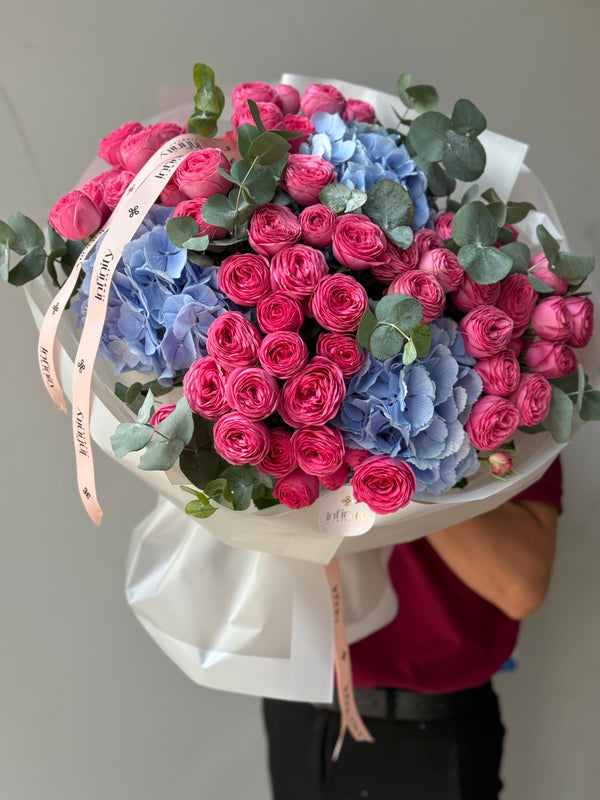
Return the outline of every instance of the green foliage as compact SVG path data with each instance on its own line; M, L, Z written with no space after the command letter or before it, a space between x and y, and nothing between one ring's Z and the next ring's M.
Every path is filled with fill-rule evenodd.
M386 295L375 305L375 312L368 309L361 319L357 332L357 343L368 350L378 359L382 361L395 356L403 351L403 363L407 364L419 357L424 357L430 350L432 337L430 327L422 323L423 309L418 300L400 293Z
M499 226L490 207L477 200L463 205L456 213L452 222L452 238L459 248L457 254L458 260L473 280L480 284L491 284L507 276L513 265L513 253L522 258L523 251L517 248L509 251L493 247L498 238Z
M595 268L595 260L593 256L567 253L561 251L558 243L543 225L538 225L536 229L537 236L548 262L549 268L558 275L562 277L573 286L579 286Z
M319 195L320 202L330 208L337 214L349 213L362 207L367 200L367 194L361 190L355 189L352 190L343 184L333 183L324 187L321 191Z
M39 276L44 270L46 263L45 241L42 229L29 218L19 212L15 212L10 217L8 223L0 221L0 278L16 286L23 285ZM12 269L10 265L11 259L11 251L23 257Z
M429 85L420 85L410 86L412 78L411 73L403 73L399 76L397 86L398 96L407 108L413 108L419 114L429 111L437 107L439 100L438 94L435 88Z
M191 516L202 519L210 517L217 509L215 506L211 505L209 498L202 492L186 486L181 486L180 488L188 493L193 495L196 499L185 505L185 513Z
M216 86L214 73L212 69L206 65L197 62L193 69L193 78L197 91L194 97L195 106L194 111L187 124L189 132L198 134L207 137L212 136L216 133L218 120L225 104L225 100L222 90Z
M414 217L414 207L409 192L400 184L387 179L383 179L374 184L367 193L367 199L363 206L363 212L383 230L387 237L399 246L405 249L412 243L413 235L411 227Z

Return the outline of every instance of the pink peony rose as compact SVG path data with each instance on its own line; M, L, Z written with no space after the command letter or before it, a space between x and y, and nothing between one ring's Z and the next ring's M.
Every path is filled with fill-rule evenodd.
M308 141L310 135L315 133L315 126L308 118L295 114L287 114L284 118L284 125L286 130L290 131L301 132L303 135L289 141L291 148L289 153L298 153L301 143Z
M151 417L148 424L155 427L161 422L168 417L171 412L176 408L175 404L165 404L158 409Z
M99 146L98 155L113 166L124 167L120 154L120 148L124 141L131 136L142 131L144 127L138 122L128 122L118 128L102 139Z
M183 379L183 392L192 411L205 419L216 420L229 411L230 407L226 399L225 390L227 378L226 373L217 363L214 359L207 356L194 362L188 370Z
M298 465L302 470L308 474L320 476L327 475L335 472L343 465L344 453L343 437L339 430L325 425L304 426L292 434L292 444Z
M261 255L270 257L283 248L297 243L300 239L302 231L299 221L289 208L269 203L258 208L252 216L249 229L249 243L254 250Z
M500 282L483 285L476 282L471 278L466 271L463 271L460 285L451 295L452 302L459 311L467 312L481 305L495 306L500 294Z
M571 334L567 340L567 344L574 347L583 347L587 345L592 337L594 326L594 310L592 301L587 297L571 296L564 299L570 316Z
M278 478L288 474L297 468L297 464L294 453L291 441L291 433L288 429L282 428L277 428L269 430L269 448L266 456L257 466L260 471Z
M354 470L368 458L372 456L370 452L365 450L354 448L346 448L344 458L346 464Z
M283 114L278 104L274 102L257 101L257 105L260 117L263 124L267 130L285 129ZM231 119L234 130L245 124L255 124L249 107L246 103L235 108Z
M519 424L519 413L515 405L507 399L491 395L485 395L477 400L465 425L465 429L472 444L479 450L494 450L510 440Z
M549 379L559 378L577 371L577 359L570 347L562 343L539 340L531 343L525 353L526 364L532 372L540 374Z
M281 395L280 413L286 423L294 427L305 425L323 424L331 420L337 413L346 393L346 389L341 371L336 365L324 358L316 356L303 369L284 384Z
M260 420L265 419L275 411L279 398L279 387L276 380L262 369L255 367L238 367L229 374L225 390L226 399L231 408L241 413L246 417L253 420Z
M376 119L376 114L375 110L371 104L365 101L357 99L350 99L346 101L346 105L342 117L346 122L354 120L360 122L372 124Z
M298 332L282 330L266 334L259 349L259 359L263 367L270 375L280 379L287 379L298 373L307 364L309 355L307 346Z
M396 278L408 271L415 269L419 260L419 249L414 241L408 248L402 249L388 240L386 241L385 262L381 264L371 266L371 271L375 278L382 283L389 285Z
M435 221L435 230L442 240L452 239L452 223L454 216L454 212L444 212L439 214Z
M303 209L298 218L302 232L302 241L308 245L317 248L325 248L331 244L333 233L337 223L337 216L335 212L326 206L317 203L309 206Z
M502 477L510 474L513 464L512 456L508 452L499 450L490 455L487 461L490 472L494 475Z
M334 472L330 474L318 476L320 484L327 490L334 491L342 487L348 480L349 469L346 463L342 463L342 465Z
M171 179L162 190L160 197L160 202L167 207L175 207L180 203L181 203L190 199L184 193L179 190L172 179Z
M230 167L229 162L224 152L216 148L207 148L191 152L176 169L173 180L178 189L190 198L206 198L215 194L227 194L232 185L230 181L217 172L218 166L228 172Z
M526 274L515 273L509 275L500 282L500 293L496 302L497 307L508 314L513 321L514 327L514 336L520 336L529 325L530 319L538 299L538 295L529 282Z
M328 359L337 365L340 369L345 379L349 379L354 373L358 371L363 364L367 355L366 351L360 353L357 346L355 337L339 333L326 333L319 335L316 349L317 355Z
M346 101L342 93L332 85L316 83L308 86L301 98L300 105L303 114L310 119L316 111L323 111L332 114L342 114L345 108Z
M522 354L525 345L523 337L515 337L513 336L510 341L507 347L514 353L517 358Z
M385 294L399 293L408 295L418 300L423 308L423 322L427 323L432 321L440 315L445 307L446 297L444 290L435 278L418 270L414 270L403 274L394 280Z
M316 320L327 330L339 333L345 333L357 330L361 318L368 308L368 296L364 287L350 275L338 273L324 276L317 286L310 300L310 309Z
M530 324L537 336L544 340L557 341L567 341L571 335L571 318L566 301L561 297L557 296L553 296L543 299L535 308L532 314Z
M468 354L476 358L486 358L506 349L513 335L513 321L505 312L492 306L481 305L469 312L460 322L460 328L465 344L465 349Z
M414 242L418 248L420 255L432 249L441 247L444 245L444 241L438 233L429 229L421 229L414 234Z
M202 216L202 208L207 198L205 197L200 197L193 199L186 199L182 202L178 203L173 213L173 217L186 216L192 217L198 223L198 236L208 236L210 240L217 239L222 239L227 237L228 233L227 229L220 227L211 225L204 220Z
M300 302L283 291L276 291L258 300L256 312L258 324L262 331L266 333L277 331L298 331L303 323L304 319L304 312Z
M339 217L333 235L332 242L333 254L340 264L354 270L362 270L387 261L387 240L380 228L365 215L361 214L350 213Z
M520 415L520 425L529 426L537 425L545 419L549 413L552 391L550 383L543 375L532 373L525 373L520 376L520 380L516 389L509 398L515 405Z
M59 199L49 214L49 221L52 227L62 236L68 239L75 240L83 239L92 235L101 225L103 220L102 209L102 193L94 200L85 192L80 189L76 189Z
M519 382L520 374L520 367L516 356L511 349L505 349L494 355L478 360L475 365L475 369L481 378L483 385L483 391L488 394L504 397L511 395L515 390Z
M278 480L273 490L273 496L282 504L292 509L298 509L312 505L319 496L319 482L317 477L312 475L308 475L298 468L292 472Z
M242 306L255 306L259 300L269 294L271 290L271 284L270 265L268 259L261 255L253 253L234 253L223 260L217 274L219 288L233 301Z
M181 126L169 123L159 123L155 125L151 125L129 136L121 143L119 151L119 160L122 167L136 174L165 142L181 133Z
M206 346L208 352L220 366L229 369L233 369L240 366L255 366L258 360L258 352L262 339L260 333L255 326L244 317L240 312L228 311L218 317L210 326L208 330Z
M249 464L256 465L266 457L269 449L269 430L263 422L252 420L240 413L234 411L226 414L216 421L213 430L214 446L216 451L229 463L235 465Z
M277 90L268 84L263 82L248 82L237 85L232 93L232 104L235 109L241 106L248 108L247 100L251 99L258 103L263 102L272 103L281 107L281 99Z
M289 157L281 181L282 188L298 203L303 206L307 206L317 203L320 191L327 185L337 180L334 166L319 156L291 153Z
M355 468L354 476L350 480L353 490L354 499L358 502L365 502L372 511L379 514L386 514L393 513L408 505L416 489L416 482L414 474L411 468L406 462L388 457L370 456Z
M300 300L307 299L311 296L318 283L329 271L329 267L322 252L306 245L298 244L284 248L275 254L271 263L271 276L276 287L283 290L293 297Z
M282 110L285 115L295 115L299 111L300 105L300 94L296 88L287 84L279 84L276 89L279 100L279 104Z
M458 289L461 283L464 271L455 254L444 248L439 248L428 251L420 257L417 267L419 270L436 278L442 287L447 293Z
M115 209L131 182L135 177L132 172L125 170L121 170L116 172L105 181L103 191L103 201L111 212Z
M536 277L554 289L555 293L561 295L565 294L569 287L569 282L554 272L549 268L548 261L543 252L532 259L529 264L529 272Z

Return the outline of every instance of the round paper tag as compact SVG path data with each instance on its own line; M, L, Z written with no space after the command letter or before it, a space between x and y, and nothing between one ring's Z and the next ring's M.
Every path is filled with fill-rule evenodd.
M357 536L365 533L372 528L376 519L376 514L364 503L355 501L350 486L344 486L337 490L327 493L321 505L319 517L319 529L325 535L334 537Z

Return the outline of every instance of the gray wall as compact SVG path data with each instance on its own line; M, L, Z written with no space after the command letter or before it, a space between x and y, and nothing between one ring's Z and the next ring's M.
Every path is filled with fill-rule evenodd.
M502 4L471 0L369 3L347 0L202 4L188 0L172 0L168 5L138 0L23 0L2 10L0 126L3 150L0 219L18 208L38 218L71 187L104 134L128 119L144 119L156 111L158 85L189 86L193 61L211 63L224 86L248 79L276 79L282 70L342 78L393 92L398 72L411 70L417 82L436 84L447 108L459 96L467 96L485 110L491 128L532 144L528 161L551 193L575 251L599 252L596 198L600 121L597 89L600 10L595 0L507 0ZM0 339L2 343L1 444L2 556L0 566L0 796L22 800L67 800L117 798L266 798L267 788L258 707L255 699L200 689L187 680L154 646L131 615L122 596L123 568L131 527L149 510L153 499L144 485L99 454L96 461L105 521L98 531L88 521L77 499L68 420L46 398L35 364L35 332L21 291L0 286ZM519 672L498 679L508 727L505 800L593 800L599 793L600 650L597 609L600 598L596 575L600 561L597 453L600 447L599 424L582 432L566 453L566 498L555 577L548 602L523 626Z

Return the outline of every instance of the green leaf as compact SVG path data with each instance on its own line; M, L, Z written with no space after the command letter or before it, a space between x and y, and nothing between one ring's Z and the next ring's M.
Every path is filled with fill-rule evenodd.
M207 198L202 207L202 217L204 221L211 225L223 227L232 232L235 225L237 214L235 207L227 196L219 194L215 194Z
M528 202L521 202L509 201L507 204L507 210L506 223L511 224L515 224L523 220L530 211L535 211L536 209L532 203Z
M370 350L370 341L371 335L378 323L375 314L369 309L367 309L361 318L358 328L356 336L358 344Z
M590 388L585 390L581 406L580 415L582 420L600 420L600 391Z
M572 422L573 414L573 404L568 395L553 384L549 414L543 422L545 429L549 431L557 442L563 443L569 441L571 437Z
M204 491L206 495L220 504L228 508L233 510L233 493L230 486L225 478L217 478L207 483L204 487Z
M472 102L466 99L459 99L455 104L450 123L451 129L456 133L472 138L476 137L486 129L487 125L486 119L483 115Z
M450 148L443 150L442 163L450 176L461 181L471 182L479 178L485 169L486 161L486 155L485 150L479 141L449 130L445 137Z
M376 358L382 361L395 356L401 351L405 344L407 339L396 327L388 323L380 323L375 328L371 336L369 349Z
M400 293L393 293L384 296L377 304L375 311L375 315L378 322L385 322L390 323L401 329L408 334L410 330L421 322L423 314L423 309L421 303L411 296Z
M266 129L264 125L260 116L260 112L257 103L248 97L247 101L254 123L260 134L264 133Z
M43 231L33 220L19 212L15 212L9 217L8 224L13 231L15 236L14 243L10 246L17 252L26 252L38 248L44 249L45 243L45 239Z
M433 162L441 160L446 147L446 136L450 128L450 119L441 113L434 111L428 111L415 119L412 123L407 139L417 154Z
M46 263L46 254L44 249L40 247L34 247L22 258L8 274L8 282L13 285L20 286L25 284L39 276L44 270Z
M196 518L200 518L201 519L209 517L217 511L217 507L203 503L201 500L194 500L185 505L185 513Z
M501 198L493 187L491 187L482 193L482 197L489 203L498 202L502 202Z
M492 214L486 205L480 201L473 201L461 207L456 213L452 221L452 237L459 246L475 244L485 246L491 246L497 241L498 227Z
M406 106L410 105L409 104L411 99L406 90L410 87L412 76L410 73L402 73L399 77L397 83L397 92L399 97Z
M414 236L412 228L409 226L399 226L385 232L389 239L400 248L407 249L412 244Z
M487 247L476 245L464 245L458 252L458 260L473 280L480 284L485 285L497 282L509 274L512 266L512 259L499 249L492 247Z
M140 450L148 445L154 434L154 427L145 424L141 424L137 423L120 423L111 437L111 445L114 453L117 458L121 458L131 452Z
M247 178L245 187L250 197L251 201L258 205L262 205L271 201L276 190L277 186L277 182L271 171L267 167L257 164Z
M182 246L186 249L196 252L203 253L207 248L210 242L209 236L207 235L197 237L193 237L184 241Z
M417 358L423 358L430 352L432 340L432 332L430 327L427 324L421 323L412 328L410 332L411 340L413 342L416 352Z
M243 158L247 161L251 161L249 150L252 143L260 134L260 132L255 126L248 124L244 124L237 128L238 149ZM235 167L235 166L236 161L232 167L232 173Z
M16 239L15 234L10 226L0 220L0 277L5 280L8 280L9 267L10 261L10 250Z
M411 338L405 345L404 347L402 360L404 365L412 364L417 358L417 350Z
M583 404L584 396L584 392L586 387L587 379L584 369L581 363L578 363L577 378L577 390L576 405L579 412L581 412Z
M241 466L231 466L222 471L221 477L225 477L233 493L233 499L232 501L234 510L246 510L249 506L251 502L253 489L257 482L253 468L245 465Z
M555 270L556 274L564 278L571 284L578 285L595 269L595 260L593 256L568 253L561 252L555 264Z
M543 249L547 259L550 265L555 265L557 262L560 255L560 249L558 243L545 227L542 225L538 225L536 229L536 233L539 242Z
M390 231L403 226L410 226L414 218L414 206L409 193L401 184L384 178L374 184L367 193L367 200L363 206L363 213L376 223L385 231Z
M343 184L335 183L331 183L324 187L319 194L319 199L322 204L332 209L337 214L341 214L345 212L347 204L351 195L351 189Z
M449 177L441 164L437 162L433 162L420 156L415 156L413 160L417 168L421 169L427 178L428 189L435 197L442 197L450 195L454 190L456 186L456 182L453 178Z
M138 423L148 423L150 419L153 414L154 408L154 396L152 391L148 390L147 394L143 403L139 411L137 418Z
M513 262L513 271L527 271L531 258L530 248L524 242L513 241L499 248L501 252L509 256Z
M507 207L504 203L500 201L495 202L491 203L486 206L494 218L498 227L500 228L504 226L506 219Z
M216 86L214 73L212 69L206 65L197 62L193 69L193 78L197 91L194 97L195 106L193 115L188 119L188 131L207 137L213 135L217 129L217 121L223 109L225 102L224 95L220 88Z
M199 487L204 487L207 483L215 478L222 470L226 462L213 450L208 449L193 451L185 448L181 454L179 464L182 471L187 478L195 485Z
M290 144L286 140L279 136L273 131L265 131L252 141L249 150L250 157L258 158L259 163L263 165L273 164L283 157L290 149Z
M465 191L461 198L460 205L464 205L470 202L476 198L479 191L479 188L477 184L473 184Z
M439 101L439 97L435 87L428 85L409 86L406 90L406 94L408 98L413 100L412 106L418 114L433 110L437 107Z
M171 439L178 439L185 445L189 443L194 432L194 422L192 413L186 398L182 396L177 403L174 410L162 421L158 425L156 429L158 432Z
M554 289L531 273L527 273L528 280L531 285L535 290L537 292L541 294L554 294Z
M357 189L353 189L350 194L350 196L346 204L345 213L350 213L362 207L366 202L368 198L367 193L361 190Z
M195 219L190 216L177 216L169 219L166 224L166 229L167 235L170 240L176 247L183 248L185 241L197 236L199 230L199 226Z
M179 439L171 439L167 440L160 437L151 440L140 459L139 466L140 469L151 471L165 471L170 469L177 461L184 447L184 442Z

